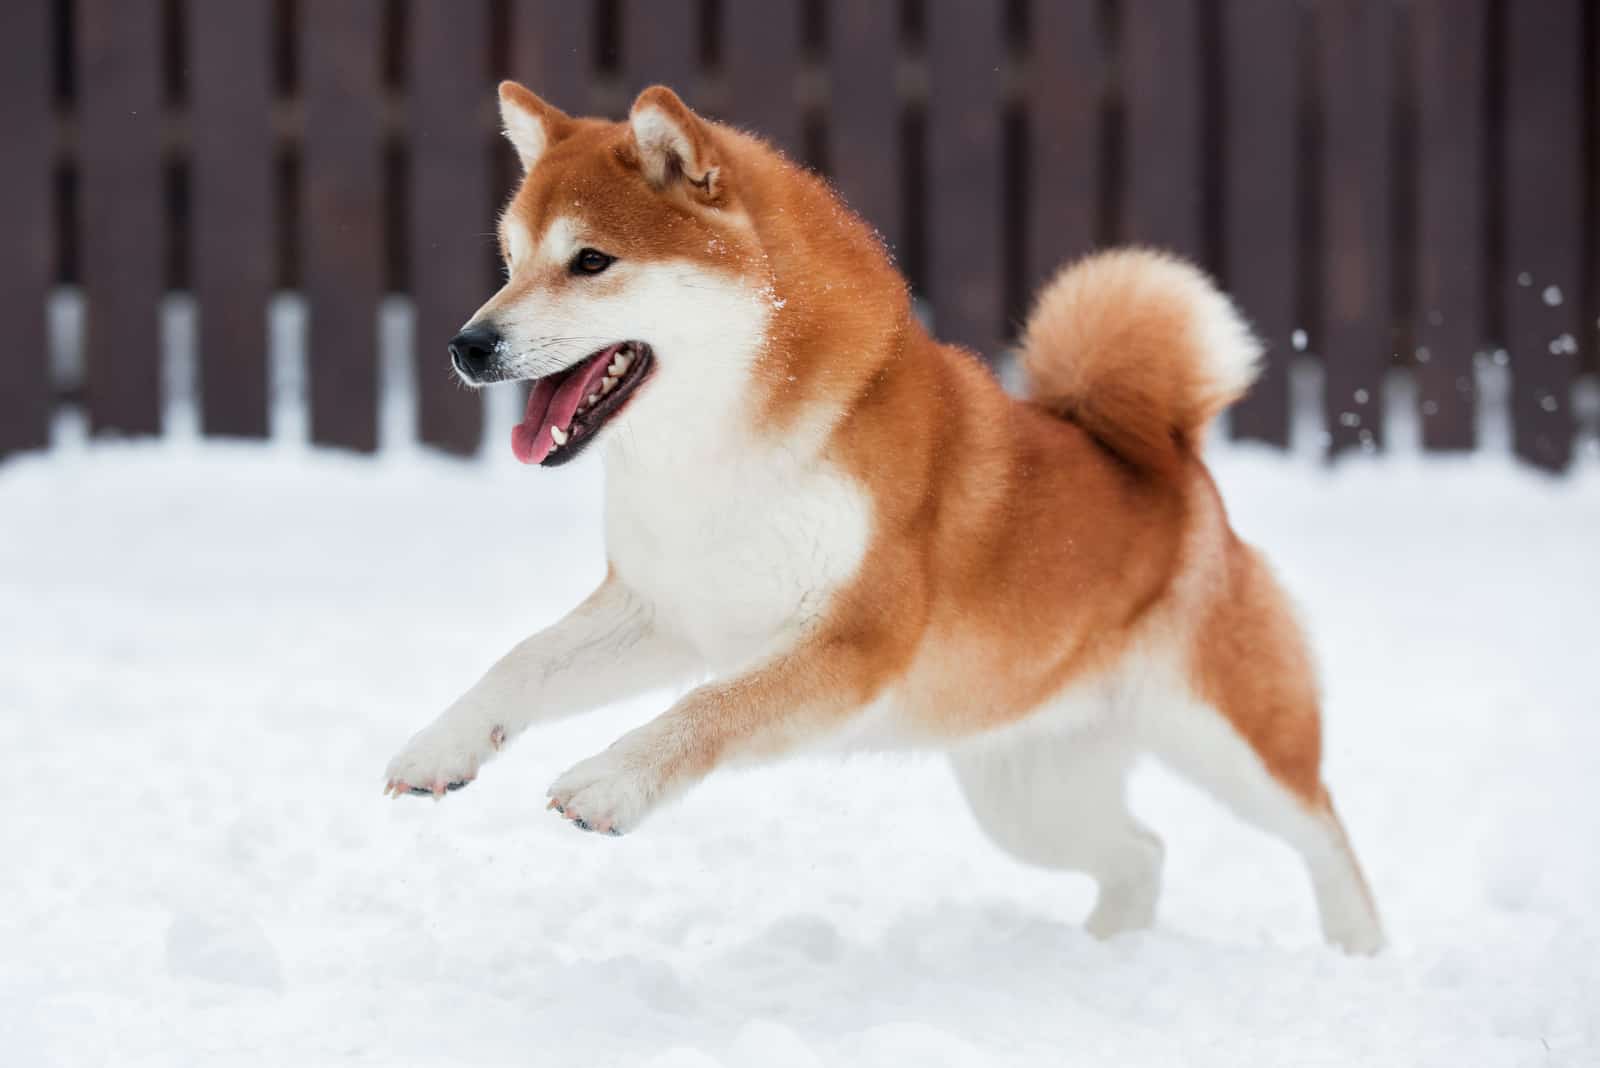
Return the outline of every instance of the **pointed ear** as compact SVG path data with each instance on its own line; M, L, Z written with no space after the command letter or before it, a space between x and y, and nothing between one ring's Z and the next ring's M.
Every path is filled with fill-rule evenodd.
M640 164L647 179L657 188L665 188L680 180L696 198L708 203L717 199L722 189L721 174L707 124L685 105L671 89L657 85L642 91L631 108L630 124Z
M530 171L549 146L566 135L571 124L570 118L560 110L546 103L525 87L514 81L506 80L499 84L500 112L504 134L515 148L524 172Z

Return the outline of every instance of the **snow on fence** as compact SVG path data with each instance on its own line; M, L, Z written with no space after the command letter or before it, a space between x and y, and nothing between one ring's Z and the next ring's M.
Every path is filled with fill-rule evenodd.
M514 75L569 111L621 115L638 87L667 81L704 112L754 129L829 176L892 245L945 337L997 354L1024 312L1028 293L1060 262L1097 245L1131 240L1173 248L1207 263L1235 293L1270 345L1269 372L1231 418L1234 435L1284 444L1291 434L1290 364L1309 352L1323 365L1322 429L1330 452L1383 446L1385 383L1409 374L1425 447L1447 451L1476 445L1476 358L1510 365L1512 440L1521 457L1558 470L1573 456L1578 378L1596 369L1600 209L1600 0L666 0L6 0L0 7L0 82L7 163L0 170L0 309L12 333L0 356L0 453L49 444L53 413L81 407L94 431L159 433L164 405L161 306L186 291L196 311L200 425L207 434L261 436L270 433L269 305L302 293L310 435L315 442L367 451L380 440L380 303L410 293L417 436L448 451L474 452L483 437L484 399L452 386L437 352L494 283L492 217L515 172L495 132L493 82ZM85 313L82 352L52 360L46 306L67 291Z

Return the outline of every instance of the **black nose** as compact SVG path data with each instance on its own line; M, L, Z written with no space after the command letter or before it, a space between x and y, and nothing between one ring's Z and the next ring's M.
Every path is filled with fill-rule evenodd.
M480 379L488 372L493 362L495 351L500 341L500 335L493 327L478 324L469 326L451 340L448 346L453 365L460 374L469 379Z

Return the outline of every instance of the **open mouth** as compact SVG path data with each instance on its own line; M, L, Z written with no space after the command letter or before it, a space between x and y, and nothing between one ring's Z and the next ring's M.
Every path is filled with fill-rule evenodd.
M612 344L575 365L534 381L528 398L524 419L513 431L512 446L517 459L523 463L555 466L575 458L597 434L600 428L620 411L653 368L653 354L650 346L636 340Z

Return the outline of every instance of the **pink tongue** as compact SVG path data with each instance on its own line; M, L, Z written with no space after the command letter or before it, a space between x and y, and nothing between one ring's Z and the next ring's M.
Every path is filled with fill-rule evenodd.
M552 427L568 428L581 401L589 394L597 392L613 357L623 347L620 343L609 347L567 373L558 384L551 378L542 379L535 383L528 398L524 421L512 429L512 446L516 459L525 464L539 464L548 456L556 443L550 432Z

